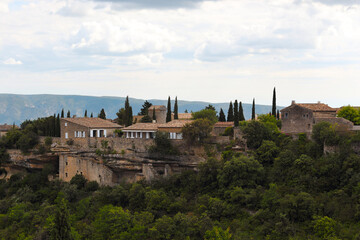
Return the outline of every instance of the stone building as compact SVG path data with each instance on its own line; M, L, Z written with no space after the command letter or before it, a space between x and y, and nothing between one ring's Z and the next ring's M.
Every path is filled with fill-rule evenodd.
M158 130L158 123L137 123L132 125L131 125L122 129L122 130L124 134L125 138L134 138L147 139L151 139L155 137L155 134Z
M179 140L183 139L182 132L182 128L187 124L189 124L193 121L191 120L173 120L165 124L161 124L158 126L158 130L160 131L169 133L169 139L175 139Z
M60 120L61 137L62 139L83 138L109 137L114 136L114 131L123 127L119 125L110 121L98 118L64 118Z
M230 127L234 127L234 122L218 122L214 124L212 134L218 136L224 133L226 128Z
M339 130L344 131L353 130L353 123L345 119L336 117L337 110L336 108L332 108L326 104L320 102L316 103L296 103L293 100L291 105L281 110L281 114L282 126L281 131L288 134L292 134L305 133L310 134L314 125L320 122L329 122L335 125Z
M16 129L19 127L15 125L2 124L4 125L0 125L0 137L5 136L8 132L9 131L14 128Z

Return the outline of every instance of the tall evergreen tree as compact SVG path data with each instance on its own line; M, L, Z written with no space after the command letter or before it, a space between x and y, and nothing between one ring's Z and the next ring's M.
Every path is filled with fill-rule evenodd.
M234 121L234 114L232 100L229 105L228 113L227 118L227 122L231 122Z
M56 119L57 123L57 126L56 137L60 137L61 132L60 127L61 127L60 124L60 117L58 113L57 117L57 121Z
M131 105L129 108L128 115L128 123L127 121L128 126L132 125L133 121L133 113Z
M84 117L87 117L87 110L85 110Z
M279 120L280 120L280 113L278 109L277 112L276 119Z
M170 122L171 120L171 104L170 97L169 95L168 100L167 109L166 122Z
M70 118L71 116L70 110L68 110L67 114L67 118Z
M275 116L276 116L276 90L274 86L273 93L272 108L272 115Z
M252 118L250 119L255 120L255 98L253 99L252 110Z
M91 113L90 118L93 118L93 113Z
M61 114L61 118L64 118L64 109L62 109Z
M239 101L235 100L234 105L234 124L235 128L237 126L239 126L239 113L238 106L238 102Z
M156 121L156 117L155 106L153 109L153 118L152 119Z
M222 108L220 108L219 119L220 122L226 122L226 118Z
M106 119L106 114L104 108L102 108L98 116L98 117L102 119Z
M177 97L175 98L174 109L174 119L178 119L178 106Z
M242 103L240 100L239 107L239 121L245 121L244 113L243 110Z

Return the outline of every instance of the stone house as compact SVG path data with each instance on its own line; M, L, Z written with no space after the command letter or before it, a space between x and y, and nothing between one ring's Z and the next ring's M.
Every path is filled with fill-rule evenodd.
M173 120L169 122L164 124L159 124L158 129L160 131L169 133L169 139L175 139L179 140L183 139L182 132L182 128L187 124L189 124L193 121L191 120Z
M62 118L60 121L61 139L84 138L108 137L114 137L115 135L114 131L123 127L108 120L97 118L87 118Z
M19 128L18 126L14 125L2 124L4 125L0 125L0 137L2 137L6 135L11 129L15 128L15 129Z
M336 117L337 110L336 108L332 108L326 104L320 102L316 103L296 103L293 100L291 105L281 110L281 114L282 126L281 131L288 134L292 134L305 133L310 134L314 125L320 122L329 122L336 125L339 130L344 131L353 130L353 123L345 119Z
M158 130L158 123L137 123L132 125L131 125L122 129L122 130L124 134L125 138L134 138L147 139L151 139L155 137L155 134Z
M153 120L153 112L155 107L155 111L156 123L157 123L161 124L166 123L166 119L167 109L164 105L152 105L148 110L148 114Z
M234 122L218 122L214 124L212 134L218 136L224 133L225 129L229 127L234 127Z

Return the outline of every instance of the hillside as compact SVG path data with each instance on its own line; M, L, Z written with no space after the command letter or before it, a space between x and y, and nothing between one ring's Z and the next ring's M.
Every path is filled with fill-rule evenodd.
M83 116L85 109L87 109L89 115L93 112L95 117L100 112L101 108L105 109L108 118L116 118L116 112L124 105L125 97L100 97L88 96L66 95L29 95L7 94L0 94L0 124L6 123L10 124L14 123L18 124L27 119L34 119L51 115L61 112L61 109L65 108L65 114L69 109L72 115ZM224 103L214 103L195 101L184 101L178 100L179 112L189 111L197 111L210 104L214 105L219 112L222 107L226 115L229 104L228 102ZM134 114L137 114L145 100L141 99L130 98L130 103L133 108ZM267 113L271 111L271 106L263 105L256 105L256 113L259 114ZM243 106L245 116L247 119L251 117L251 104L244 103ZM166 105L168 100L149 99L148 101L156 105ZM174 103L172 100L172 107Z

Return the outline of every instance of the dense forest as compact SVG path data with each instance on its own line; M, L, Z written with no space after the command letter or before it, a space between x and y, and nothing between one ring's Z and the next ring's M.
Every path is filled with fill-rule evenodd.
M198 172L188 171L148 183L142 182L106 187L100 186L95 182L88 182L80 175L76 175L70 183L48 180L48 175L56 170L49 167L39 172L14 175L8 181L0 180L0 239L135 239L360 239L360 156L354 152L354 146L360 142L360 134L337 133L334 127L327 123L315 124L311 139L302 133L295 138L283 134L278 130L282 123L273 117L263 115L257 121L239 122L247 142L247 152L232 150L236 142L226 146L204 146L207 152L207 161L201 164ZM1 155L4 159L6 144L2 141L3 149ZM221 152L221 159L216 159L217 154Z

